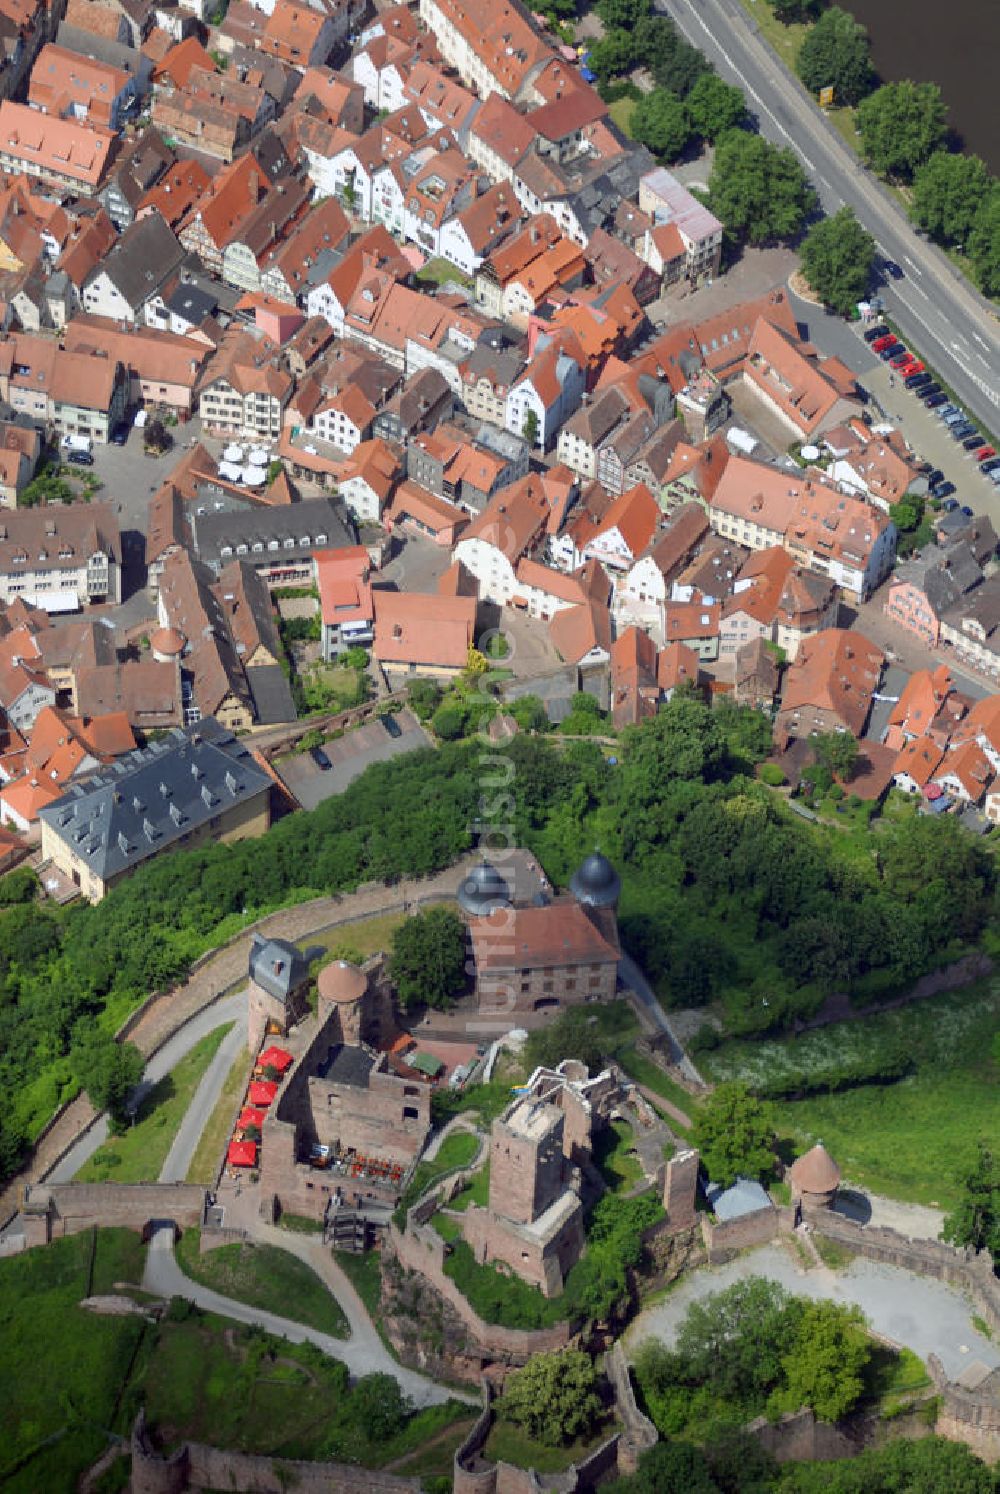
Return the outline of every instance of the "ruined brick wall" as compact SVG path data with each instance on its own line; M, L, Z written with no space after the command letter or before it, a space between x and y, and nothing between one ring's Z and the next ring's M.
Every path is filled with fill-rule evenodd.
M712 1265L724 1262L740 1251L766 1243L775 1238L781 1226L782 1212L777 1208L769 1207L736 1219L713 1224L707 1216L702 1216L701 1226L709 1261Z
M473 1205L466 1210L463 1221L463 1235L478 1262L508 1268L512 1274L529 1284L538 1287L546 1297L557 1296L562 1289L565 1275L583 1252L584 1244L582 1209L579 1205L554 1236L544 1241L527 1238L500 1215Z
M31 1186L31 1198L34 1203L48 1197L51 1223L51 1238L77 1233L96 1224L105 1227L123 1227L141 1231L153 1219L173 1219L181 1228L201 1225L206 1189L197 1185L176 1183L168 1184L67 1183Z
M491 1357L523 1364L532 1354L564 1348L573 1336L567 1323L540 1330L514 1329L487 1323L475 1312L455 1284L443 1271L444 1242L431 1227L401 1231L392 1223L389 1233L390 1248L404 1269L419 1272L427 1282L455 1311L473 1338L488 1351Z
M806 1210L806 1216L815 1231L872 1260L897 1266L919 1274L927 1275L963 1290L972 1298L977 1310L993 1332L1000 1332L1000 1281L994 1275L987 1255L956 1249L941 1241L913 1240L892 1229L859 1225L837 1213L821 1208Z
M667 1216L668 1227L672 1230L681 1231L691 1228L696 1221L697 1211L697 1192L700 1163L700 1155L697 1150L687 1149L678 1153L668 1161L666 1168L663 1203Z

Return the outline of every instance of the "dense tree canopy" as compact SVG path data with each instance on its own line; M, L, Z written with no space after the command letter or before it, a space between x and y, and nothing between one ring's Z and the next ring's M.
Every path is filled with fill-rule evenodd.
M946 111L940 90L936 84L904 81L884 85L862 100L857 109L856 122L865 158L878 171L888 176L906 181L943 145L946 134Z
M1000 182L994 182L977 211L966 245L966 251L973 265L980 287L985 294L995 297L1000 296Z
M738 1177L761 1178L770 1174L774 1165L774 1120L769 1107L751 1095L745 1086L735 1081L718 1085L699 1110L693 1133L694 1142L701 1152L702 1162L712 1182L730 1186Z
M992 1471L964 1445L935 1436L915 1441L897 1440L882 1448L865 1450L858 1458L837 1462L787 1464L777 1487L781 1494L945 1494L994 1494L996 1487Z
M446 1008L461 991L466 981L466 930L463 921L449 908L434 908L406 919L393 934L389 971L403 1007L425 1004L434 1008Z
M792 1411L808 1405L821 1420L835 1422L850 1411L861 1397L864 1387L864 1372L871 1357L871 1345L860 1309L822 1300L804 1304L792 1340L782 1361L785 1384L773 1397L774 1408Z
M712 143L728 130L740 127L746 118L746 101L741 88L725 83L715 72L705 72L698 77L686 99L687 110L694 132Z
M678 96L666 88L659 87L642 96L634 106L630 123L630 132L636 140L645 145L661 160L670 164L682 153L690 138L691 126L685 105Z
M984 200L989 194L991 178L985 163L977 156L940 150L934 153L914 174L911 215L916 223L940 243L965 245Z
M719 139L709 181L710 205L730 233L755 245L793 239L798 236L816 205L816 196L792 149L773 146L761 136L740 130L731 130Z
M989 1252L995 1264L1000 1265L1000 1162L985 1143L979 1142L974 1160L961 1177L962 1196L954 1212L947 1216L942 1232L944 1238L956 1245Z
M803 271L812 288L828 307L845 316L869 291L876 250L875 240L859 223L852 210L844 205L831 217L822 219L811 227L803 242L801 252Z
M557 1447L591 1432L601 1412L601 1402L598 1392L598 1376L590 1356L582 1351L565 1349L557 1352L535 1354L522 1369L514 1373L507 1382L499 1407L501 1416L519 1425L533 1438L549 1446Z
M874 75L871 63L867 30L844 10L834 5L822 14L805 37L797 59L797 72L808 90L817 94L824 88L833 86L835 102L854 105L871 90Z

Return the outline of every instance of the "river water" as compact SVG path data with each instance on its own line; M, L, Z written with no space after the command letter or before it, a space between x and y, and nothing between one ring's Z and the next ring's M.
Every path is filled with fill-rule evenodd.
M982 157L996 175L1000 176L1000 0L950 0L945 6L938 0L838 0L870 33L874 66L884 82L905 79L938 82L949 111L949 125L960 135L965 149Z

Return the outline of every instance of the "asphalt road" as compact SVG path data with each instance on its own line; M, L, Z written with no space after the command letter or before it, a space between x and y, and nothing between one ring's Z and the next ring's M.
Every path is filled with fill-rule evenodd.
M781 146L791 146L807 168L825 210L833 212L846 202L875 239L882 253L901 267L905 278L889 282L881 289L887 314L977 418L995 432L1000 426L1000 323L991 307L940 252L915 232L897 203L862 165L757 31L738 0L655 0L658 9L669 14L688 40L708 57L723 78L742 87L763 135Z
M202 1038L219 1026L231 1022L236 1024L235 1030L241 1032L245 1044L246 998L244 990L210 1005L189 1021L152 1056L146 1066L142 1079L130 1098L137 1106L150 1091ZM107 1116L102 1114L98 1119L45 1178L48 1183L68 1183L105 1141L108 1135ZM228 1069L228 1065L220 1077L213 1063L208 1070L215 1073L215 1093L202 1095L203 1085L196 1092L191 1108L208 1105L194 1140L195 1146ZM222 1043L223 1050L235 1040L231 1033ZM233 1049L229 1062L236 1055Z

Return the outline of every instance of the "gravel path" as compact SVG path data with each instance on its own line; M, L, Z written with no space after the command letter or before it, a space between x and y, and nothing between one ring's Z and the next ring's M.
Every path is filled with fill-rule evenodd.
M258 1238L277 1244L306 1260L329 1283L337 1277L336 1297L346 1313L352 1330L350 1340L340 1339L275 1314L252 1307L208 1289L186 1277L178 1266L173 1249L173 1225L158 1228L150 1243L142 1287L164 1297L180 1296L207 1311L250 1325L254 1325L294 1343L312 1342L329 1356L344 1362L353 1378L377 1371L391 1374L418 1407L445 1402L455 1393L396 1363L380 1341L363 1306L352 1287L326 1252L326 1261L309 1253L318 1247L295 1248L283 1233L279 1242L270 1240L270 1231L263 1225ZM475 1398L468 1396L469 1404L479 1404Z
M931 1352L938 1355L948 1376L954 1378L975 1358L992 1367L1000 1366L1000 1347L981 1336L972 1326L972 1308L962 1294L946 1285L895 1267L856 1258L846 1269L835 1272L825 1267L804 1272L779 1245L767 1245L719 1268L703 1268L685 1279L661 1302L643 1311L625 1335L625 1348L631 1354L643 1339L653 1336L673 1343L677 1328L690 1303L753 1276L765 1276L795 1294L860 1306L874 1331L909 1348L925 1361Z

